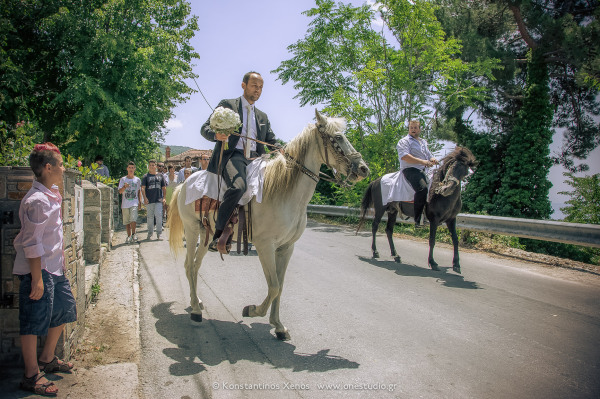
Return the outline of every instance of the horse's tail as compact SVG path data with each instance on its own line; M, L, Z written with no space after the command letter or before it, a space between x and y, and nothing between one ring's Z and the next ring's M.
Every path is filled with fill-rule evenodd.
M368 210L371 206L373 202L373 196L372 194L375 184L380 180L378 179L369 184L361 202L361 218L358 225L355 235L359 232L363 224Z
M169 245L172 253L176 256L182 250L182 241L184 233L183 223L181 219L178 207L178 199L183 183L174 189L169 207L167 224L169 228Z

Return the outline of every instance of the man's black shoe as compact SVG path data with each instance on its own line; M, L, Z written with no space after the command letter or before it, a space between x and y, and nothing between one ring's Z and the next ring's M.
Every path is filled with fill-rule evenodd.
M213 239L211 243L210 243L208 247L208 251L213 252L218 252L217 244L219 239L218 238L214 238L216 239Z

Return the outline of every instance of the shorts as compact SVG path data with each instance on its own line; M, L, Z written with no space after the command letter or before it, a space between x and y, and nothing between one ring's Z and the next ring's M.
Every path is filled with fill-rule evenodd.
M134 207L126 208L122 208L123 224L127 225L131 223L137 223L138 211L138 206L132 206Z
M56 276L42 269L42 277L44 285L44 292L42 296L39 300L34 300L30 299L32 277L31 274L19 275L20 282L19 295L19 307L20 335L31 335L44 336L48 334L48 329L60 326L64 324L73 322L77 320L76 305L71 289L69 281L65 276Z

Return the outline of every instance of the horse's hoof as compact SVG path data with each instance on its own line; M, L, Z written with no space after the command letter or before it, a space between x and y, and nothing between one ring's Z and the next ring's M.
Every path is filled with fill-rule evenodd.
M373 252L373 258L379 258L379 254L376 250L376 252Z
M242 315L244 317L250 317L249 313L250 307L251 306L245 306L243 310Z
M453 266L453 271L459 274L461 274L461 270L460 266Z
M432 270L436 271L440 271L440 270L437 263L434 263L430 262L429 265Z
M291 337L288 331L283 331L285 332L276 332L276 338L282 341L287 341L291 339Z
M394 258L395 262L400 263L401 263L401 257L398 255L397 254Z
M195 313L191 313L190 316L192 321L198 322L202 322L202 316L201 312L200 314Z

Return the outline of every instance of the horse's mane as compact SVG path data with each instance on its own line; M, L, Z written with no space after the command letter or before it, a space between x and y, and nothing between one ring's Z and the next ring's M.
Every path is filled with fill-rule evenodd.
M457 146L453 151L444 157L441 161L441 166L433 175L431 187L429 196L431 197L431 193L434 192L435 188L444 180L447 173L453 165L458 162L464 164L469 167L472 167L476 165L476 159L469 149L465 147Z
M295 167L293 163L280 154L277 154L276 157L270 160L266 167L265 174L263 192L263 198L267 199L281 199L291 194L291 189L302 173L298 167ZM304 128L302 132L286 145L285 151L301 164L303 164L308 152L311 142L319 137L316 124L310 123ZM331 133L344 130L346 125L345 119L341 118L327 118L328 122L326 126L326 132ZM313 172L319 174L318 170Z

